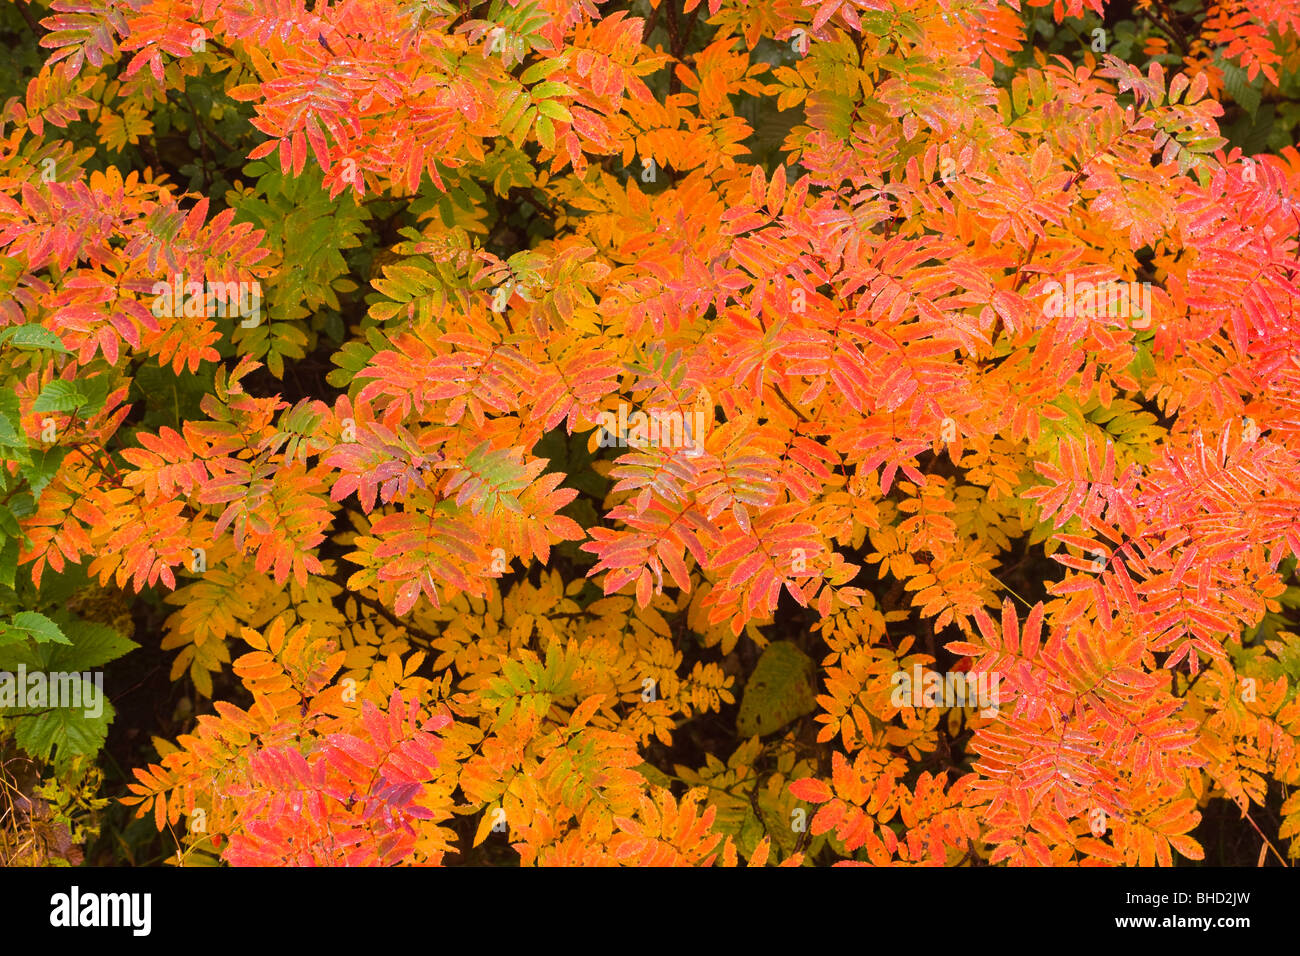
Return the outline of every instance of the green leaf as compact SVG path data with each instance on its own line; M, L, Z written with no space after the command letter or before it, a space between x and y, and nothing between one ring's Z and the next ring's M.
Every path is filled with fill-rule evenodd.
M456 490L456 506L461 507L468 503L473 514L486 511L489 515L499 507L520 514L522 507L515 493L528 487L529 481L518 449L491 449L488 442L483 442L465 457L462 469L458 469L448 481L444 490L447 495Z
M561 56L545 58L529 66L520 76L520 81L525 85L530 85L544 79L552 73L566 65L569 58L566 54Z
M666 788L671 788L673 781L669 776L648 762L632 768L652 784Z
M530 95L535 102L546 99L551 99L558 96L576 95L576 91L564 83L548 81L537 85L530 91Z
M22 530L16 518L8 507L0 505L0 530L8 539L16 539L21 536Z
M28 517L37 511L34 497L26 491L22 491L8 501L8 512L15 520ZM12 533L16 536L19 532L15 531Z
M72 643L68 647L44 647L46 666L54 670L84 670L99 667L121 657L139 645L109 625L84 620L67 615L61 622Z
M106 401L108 396L117 383L117 376L111 373L96 375L90 378L78 380L76 386L82 397L80 417L88 418L97 414Z
M5 396L5 401L0 404L0 444L22 447L26 444L25 436L20 427L20 413L16 393L10 393ZM12 408L4 407L12 404Z
M563 105L553 100L544 100L538 103L538 110L544 116L562 122L571 122L572 118L571 114Z
M545 114L540 105L539 110L542 114L537 117L536 128L537 140L546 149L553 149L555 145L555 141L553 125L551 121Z
M39 501L41 493L57 473L60 465L71 449L56 446L33 451L31 465L22 469L22 473L29 483L32 496Z
M1257 113L1262 100L1261 90L1252 85L1247 79L1246 70L1225 60L1220 56L1215 59L1223 74L1225 88L1235 102L1253 117Z
M44 643L71 644L71 643L56 623L41 613L29 611L23 611L15 614L12 621L8 623L0 623L0 643L6 644L30 638L39 644Z
M32 406L32 412L60 412L69 411L87 403L87 397L73 383L62 380L53 380L44 387Z
M11 389L0 389L0 448L6 448L3 457L25 463L30 460L27 454L28 441L21 425L21 412L17 392Z
M12 670L20 664L31 670L66 671L81 671L103 666L140 645L107 625L84 620L62 611L51 611L59 621L49 623L62 629L61 634L66 639L55 643L23 643L0 647L0 670Z
M14 590L17 565L17 559L20 547L18 537L7 537L0 547L0 586Z
M84 621L64 612L55 612L60 624L71 640L58 643L34 644L26 641L0 648L0 671L11 673L22 667L30 673L83 673L100 667L139 646L111 627L99 623ZM28 729L35 746L39 748L63 739L67 742L74 738L83 742L71 741L75 752L92 754L99 744L89 751L74 749L82 745L89 746L92 739L103 740L98 728L101 718L89 718L77 711L56 716L52 724L42 724ZM104 728L112 715L111 707L105 702ZM30 752L43 758L48 752L48 748L44 753ZM4 691L0 677L0 694Z
M76 756L96 754L102 747L115 712L100 687L76 675L60 678L60 686L66 687L73 681L79 681L79 706L49 708L34 714L13 717L16 743L38 760L50 761L53 753L56 767L66 767ZM4 684L0 678L0 701L4 700Z
M811 659L790 641L777 641L769 645L761 656L746 686L737 718L737 730L742 737L769 734L816 709L812 680L814 665Z
M744 816L739 828L737 844L741 854L747 858L751 856L767 832L764 822L754 811L751 806L746 805Z
M53 332L38 324L25 324L0 331L0 344L9 341L18 349L28 350L47 349L67 354L71 354L69 350L63 346L60 338Z

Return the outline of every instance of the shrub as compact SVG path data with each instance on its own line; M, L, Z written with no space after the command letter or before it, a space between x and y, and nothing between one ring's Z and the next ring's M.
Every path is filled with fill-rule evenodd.
M85 695L108 664L110 699L101 711L0 700L5 753L22 751L27 784L5 784L31 817L37 775L62 845L108 831L88 857L110 862L662 864L1170 864L1180 859L1259 863L1299 856L1300 360L1297 331L1297 21L1283 9L1217 4L967 0L556 2L43 0L0 10L15 50L0 117L0 541L0 672L63 673Z

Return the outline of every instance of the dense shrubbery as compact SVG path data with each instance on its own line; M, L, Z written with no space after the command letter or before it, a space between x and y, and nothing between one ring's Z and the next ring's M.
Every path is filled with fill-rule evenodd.
M491 1L19 0L0 9L11 64L0 85L0 702L0 859L23 863L726 863L1025 864L1254 863L1299 857L1300 355L1296 308L1300 22L1276 3L925 0Z

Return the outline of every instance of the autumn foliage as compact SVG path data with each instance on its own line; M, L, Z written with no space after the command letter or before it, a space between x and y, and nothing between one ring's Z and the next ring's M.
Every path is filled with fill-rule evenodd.
M49 813L104 861L253 865L456 863L582 864L1169 865L1184 860L1278 864L1300 858L1300 284L1300 154L1257 116L1300 117L1300 21L1286 4L977 0L317 0L41 0L2 6L16 63L0 118L0 669L106 670L112 705L97 719L0 709L0 744L44 773ZM93 843L86 822L132 836Z

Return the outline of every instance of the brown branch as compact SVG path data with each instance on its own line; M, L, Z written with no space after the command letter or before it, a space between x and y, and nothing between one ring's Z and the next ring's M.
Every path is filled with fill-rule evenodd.
M1021 263L1017 268L1016 272L1017 278L1012 291L1018 291L1025 281L1026 275L1024 271L1028 266L1034 254L1040 237L1036 234Z
M809 423L811 420L804 415L785 394L779 383L773 383L773 386L778 396L785 405L804 423Z
M1289 866L1286 859L1282 856L1273 844L1263 833L1247 811L1243 815L1268 847L1278 859L1283 867Z
M33 33L39 37L44 35L45 31L34 18L25 0L19 0L15 5L23 18Z
M388 609L381 602L354 591L348 591L347 596L355 599L360 603L378 612L396 626L403 628L411 635L431 646L436 639L434 636L410 623L403 621Z
M643 31L642 42L648 44L649 38L656 27L659 14L668 0L660 0L659 5L654 7L649 18L646 22Z

